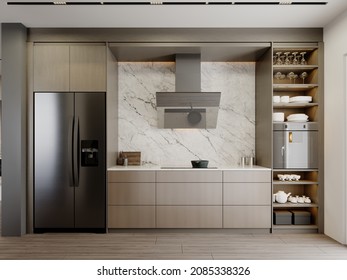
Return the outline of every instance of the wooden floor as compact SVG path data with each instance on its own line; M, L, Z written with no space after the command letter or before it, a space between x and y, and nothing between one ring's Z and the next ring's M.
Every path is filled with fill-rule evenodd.
M279 260L296 260L307 259L311 260L338 259L347 260L347 247L338 243L325 235L317 234L233 234L225 232L203 232L149 231L134 231L103 234L69 233L30 234L19 237L0 237L0 259L17 260L22 259L27 260L31 259L78 260L86 259L91 260L114 260L118 259L127 260L203 260L207 259L264 260L274 259Z

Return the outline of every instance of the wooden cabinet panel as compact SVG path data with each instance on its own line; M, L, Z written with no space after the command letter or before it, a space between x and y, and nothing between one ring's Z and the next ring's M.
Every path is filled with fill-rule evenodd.
M155 205L155 183L108 183L108 204L111 205Z
M38 43L34 45L34 91L60 91L65 92L72 91L93 92L97 91L106 92L106 46L103 44L72 44Z
M216 182L222 182L222 171L216 170L198 170L194 171L190 170L181 170L179 171L172 170L168 171L157 171L157 182L192 182L196 183L203 182L201 183Z
M157 224L157 228L222 228L222 206L157 206L156 208Z
M223 227L226 228L271 228L271 206L223 206Z
M155 171L109 171L108 174L108 182L155 182Z
M271 191L271 183L223 183L223 205L271 205L272 194Z
M70 45L70 91L97 91L106 92L106 46L102 45Z
M108 206L108 228L155 228L155 206Z
M222 183L157 183L157 205L222 205Z
M231 170L229 171L223 171L223 182L271 182L271 170Z
M63 91L67 92L70 88L69 79L69 45L61 44L34 44L34 61L33 65L34 71L34 91Z

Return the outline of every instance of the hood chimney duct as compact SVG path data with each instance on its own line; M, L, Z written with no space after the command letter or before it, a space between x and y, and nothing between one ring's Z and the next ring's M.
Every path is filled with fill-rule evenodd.
M201 92L201 54L176 54L176 71L175 86L176 92Z

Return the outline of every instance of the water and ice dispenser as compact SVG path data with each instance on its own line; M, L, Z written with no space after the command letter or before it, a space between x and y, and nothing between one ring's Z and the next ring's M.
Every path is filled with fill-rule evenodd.
M98 166L99 162L98 160L99 156L98 140L81 140L81 167L86 166L84 167L93 166Z

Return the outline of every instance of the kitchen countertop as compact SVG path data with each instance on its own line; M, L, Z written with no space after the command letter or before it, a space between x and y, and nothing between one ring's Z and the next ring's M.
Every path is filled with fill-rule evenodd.
M251 171L249 170L265 171L272 170L269 168L255 165L251 167L249 166L241 167L243 166L234 166L218 167L214 167L212 166L208 168L193 168L189 166L184 167L182 166L176 166L178 167L172 166L173 167L166 166L160 167L162 166L150 165L142 165L140 166L113 166L108 168L107 171L168 171L172 170L179 171L196 170L213 171L219 170L220 171L235 170L240 171L244 170Z

